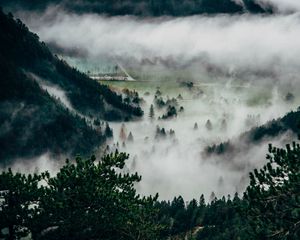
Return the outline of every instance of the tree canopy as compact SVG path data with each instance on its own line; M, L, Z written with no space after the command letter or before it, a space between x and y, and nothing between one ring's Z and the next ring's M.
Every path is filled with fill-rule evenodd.
M247 189L246 194L246 198L249 203L249 209L248 214L254 229L258 236L262 239L268 238L287 239L299 239L300 235L300 145L294 142L292 145L287 145L285 149L273 147L270 143L269 148L269 152L267 156L268 162L261 170L255 170L250 175L250 185Z
M85 160L77 156L75 163L68 160L54 177L47 172L31 175L14 174L11 170L0 175L1 207L0 216L0 229L7 233L1 235L6 239L18 239L22 236L30 234L33 239L141 239L155 239L159 227L156 223L156 211L153 205L158 197L140 197L134 188L134 184L142 179L138 174L124 173L125 160L129 157L126 153L116 153L103 157L99 162L93 157Z
M48 172L29 174L13 173L13 170L4 171L0 176L0 238L7 239L19 239L26 236L35 239L99 239L110 240L121 239L126 240L130 239L151 240L160 239L225 240L229 239L256 240L274 239L295 240L300 238L300 186L300 144L293 143L285 148L277 148L270 145L266 165L259 170L255 169L250 175L250 184L241 199L236 192L233 198L229 195L219 199L212 192L210 202L206 202L203 195L197 200L193 199L187 203L181 196L175 198L171 201L158 201L157 196L142 197L135 191L135 186L142 178L136 173L132 174L125 171L125 162L128 157L126 153L117 153L106 155L98 162L94 156L85 160L79 156L73 161L67 160L54 177Z

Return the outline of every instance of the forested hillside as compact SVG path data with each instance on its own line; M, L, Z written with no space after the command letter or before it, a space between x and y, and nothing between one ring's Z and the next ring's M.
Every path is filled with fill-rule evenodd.
M165 15L174 16L185 16L197 14L215 14L222 13L239 14L247 12L254 13L270 13L274 10L271 5L261 4L254 0L246 0L240 1L224 0L159 0L121 0L117 1L105 0L82 0L78 1L66 0L47 0L43 1L33 0L2 0L4 6L13 9L43 10L49 6L58 5L68 11L79 13L95 13L111 15L126 15L149 16L161 16Z
M122 97L105 86L100 85L83 74L72 68L52 54L44 43L40 42L38 36L30 32L26 26L19 20L15 20L12 15L6 15L0 10L0 106L0 162L3 163L17 157L33 157L48 151L55 155L71 153L73 155L77 153L90 154L93 149L106 139L101 131L96 131L91 124L87 124L86 119L121 120L125 118L129 119L135 116L140 116L144 113L137 105L133 106L124 102ZM65 93L71 107L63 104L63 100L50 94L43 87L44 84Z
M296 135L298 135L300 131L300 108L298 108L297 111L291 111L281 118L275 119L257 127L254 127L250 130L240 135L236 142L236 139L232 139L222 143L209 146L205 149L205 153L208 157L213 154L216 155L223 155L227 153L229 155L241 152L246 145L248 150L250 150L250 144L261 144L265 140L270 140L279 136L289 131Z

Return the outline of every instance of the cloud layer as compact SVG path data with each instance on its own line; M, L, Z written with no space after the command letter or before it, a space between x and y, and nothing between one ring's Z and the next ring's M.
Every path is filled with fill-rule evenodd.
M289 80L298 81L298 76L300 65L300 20L300 14L264 16L253 16L249 15L233 16L224 15L212 17L198 16L182 18L158 18L140 19L132 17L113 17L109 18L96 15L72 15L56 9L49 9L44 15L24 14L19 14L33 31L37 32L44 41L55 44L66 49L78 49L81 53L85 52L87 57L91 59L103 58L114 59L120 58L140 63L146 59L154 62L159 59L163 62L170 62L177 66L184 66L197 62L199 67L202 63L207 63L228 73L243 72L265 72L273 78L284 78L285 82Z

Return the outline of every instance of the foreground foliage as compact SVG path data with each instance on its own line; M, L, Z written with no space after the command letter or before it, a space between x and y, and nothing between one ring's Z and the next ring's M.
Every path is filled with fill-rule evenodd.
M0 238L9 239L17 239L29 235L34 239L137 239L145 240L166 239L192 239L201 240L238 239L249 240L278 239L295 240L300 238L300 145L293 142L292 146L287 145L285 149L276 148L270 145L267 157L268 163L260 170L255 170L250 175L250 183L242 199L236 193L232 199L231 195L217 199L213 193L207 203L202 194L198 202L194 199L187 203L181 196L175 198L171 201L157 201L157 196L140 198L133 186L142 179L139 175L122 173L128 156L124 153L116 153L105 156L99 162L93 157L87 160L78 157L75 162L67 161L54 178L47 172L32 175L16 174L9 170L0 174L0 190L1 194L0 209Z
M125 174L121 173L128 155L124 153L116 153L103 157L98 163L94 157L87 160L77 157L75 163L67 162L53 178L48 172L31 175L13 174L11 170L3 173L0 177L1 203L0 219L0 229L2 229L2 237L9 239L18 239L23 236L30 234L33 239L156 239L158 228L154 204L157 197L140 197L132 186L142 178L136 174Z
M292 146L287 145L285 149L276 148L269 144L269 153L266 158L270 161L260 170L256 170L250 174L250 185L246 192L246 198L249 203L249 208L248 215L251 217L250 222L254 224L254 229L258 236L262 239L266 237L281 239L300 239L300 145L293 142Z

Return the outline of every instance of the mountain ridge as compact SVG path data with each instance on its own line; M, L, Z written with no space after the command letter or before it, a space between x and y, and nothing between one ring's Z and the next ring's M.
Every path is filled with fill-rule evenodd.
M13 10L45 10L50 6L57 6L67 11L80 14L85 13L105 14L111 16L129 15L144 16L186 16L200 14L235 14L252 13L256 14L267 13L272 13L277 10L275 6L266 3L262 4L254 0L243 0L239 1L227 0L187 0L183 1L179 0L162 0L158 1L154 0L137 0L135 1L131 0L127 1L123 0L113 2L109 0L95 1L97 0L83 0L79 1L63 0L47 0L43 1L31 0L3 0L3 6Z

